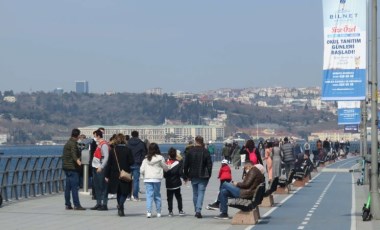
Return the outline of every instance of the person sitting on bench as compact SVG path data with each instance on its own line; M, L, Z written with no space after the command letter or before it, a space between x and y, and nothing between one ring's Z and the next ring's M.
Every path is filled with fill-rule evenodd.
M254 195L256 189L261 183L265 181L264 174L265 169L264 169L263 165L259 164L253 165L253 162L248 161L244 163L244 168L246 175L242 182L235 182L231 181L231 183L223 183L220 190L218 199L220 202L219 208L221 213L217 216L214 217L217 219L228 219L228 198L235 198L252 199Z

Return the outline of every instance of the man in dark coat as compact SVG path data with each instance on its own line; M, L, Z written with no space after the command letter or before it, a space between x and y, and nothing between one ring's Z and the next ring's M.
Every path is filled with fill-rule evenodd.
M235 198L252 199L257 188L261 183L265 182L264 172L264 168L262 164L257 164L253 165L252 161L246 161L244 165L244 169L246 174L242 182L238 182L224 183L221 188L218 199L220 202L220 214L214 218L219 219L228 219L228 207L227 203L229 198Z
M142 162L144 159L147 153L147 148L145 143L140 139L139 140L139 135L138 131L132 131L131 136L132 136L128 141L127 147L128 145L128 147L132 152L134 159L134 163L131 167L132 171L133 183L133 198L135 201L139 201L139 187L140 173L140 169Z

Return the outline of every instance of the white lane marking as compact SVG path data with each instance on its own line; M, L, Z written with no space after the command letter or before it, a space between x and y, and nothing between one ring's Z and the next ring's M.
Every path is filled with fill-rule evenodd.
M356 201L355 197L356 197L355 185L354 174L350 174L352 175L352 200L351 217L351 230L356 230Z
M304 187L299 187L291 194L279 203L279 204L272 208L267 212L263 215L262 214L262 218L259 219L258 222L259 223L266 217L270 215L272 213L279 207L280 207L288 200L297 193L297 192L303 188ZM246 227L245 230L249 230L253 229L256 225L250 225ZM318 173L318 174L309 181L309 183L311 182L320 176L321 172Z
M335 179L336 178L336 174L335 174L323 191L322 194L318 200L317 204L319 205L322 200ZM311 217L315 210L317 205L314 205L313 208L311 208L306 216L305 220L308 218L308 222L311 218L308 217ZM304 227L309 223L305 221L303 221L298 227L298 229L304 229ZM351 230L353 230L352 228Z

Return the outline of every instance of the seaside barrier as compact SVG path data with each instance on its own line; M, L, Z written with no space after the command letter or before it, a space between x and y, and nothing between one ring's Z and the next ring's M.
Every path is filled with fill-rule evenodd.
M45 195L56 194L64 191L64 174L62 168L62 160L61 156L4 156L0 158L0 190L4 201L6 202Z

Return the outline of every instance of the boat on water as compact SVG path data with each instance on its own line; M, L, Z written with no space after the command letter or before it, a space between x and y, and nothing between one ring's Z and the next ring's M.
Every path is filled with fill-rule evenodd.
M37 141L36 145L56 145L58 144L50 140L43 140L38 142Z

